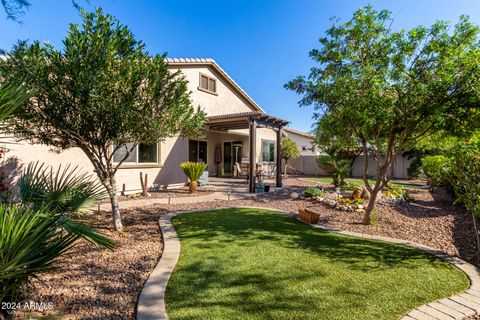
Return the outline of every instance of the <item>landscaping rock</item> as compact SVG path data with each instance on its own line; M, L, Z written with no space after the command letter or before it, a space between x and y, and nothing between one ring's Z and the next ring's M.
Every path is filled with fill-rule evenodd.
M292 199L296 199L299 198L299 194L297 192L294 192L290 193L289 197Z

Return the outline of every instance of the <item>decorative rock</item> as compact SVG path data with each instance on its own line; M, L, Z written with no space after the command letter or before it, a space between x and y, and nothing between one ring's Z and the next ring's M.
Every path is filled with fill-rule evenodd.
M363 204L362 206L361 204L357 206L357 209L364 209L365 208Z
M366 200L369 200L370 198L370 193L366 187L362 187L363 190L362 195L361 197Z
M297 192L294 192L290 193L289 197L292 199L296 199L299 198L299 194Z
M366 212L365 211L364 209L356 209L355 212L362 213Z
M353 190L352 194L352 198L355 199L361 199L364 192L364 189L361 187L357 187Z

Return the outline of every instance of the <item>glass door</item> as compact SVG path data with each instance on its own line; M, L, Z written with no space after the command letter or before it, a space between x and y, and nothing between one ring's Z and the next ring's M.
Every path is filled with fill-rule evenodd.
M232 143L230 142L224 142L224 146L223 167L223 174L226 175L231 176L232 174Z

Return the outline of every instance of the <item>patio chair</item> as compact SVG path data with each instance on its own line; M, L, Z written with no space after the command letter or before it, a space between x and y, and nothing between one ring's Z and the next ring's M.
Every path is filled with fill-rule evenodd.
M248 183L249 177L249 175L248 170L242 169L239 163L237 161L234 166L237 173L237 177L240 178L245 178Z

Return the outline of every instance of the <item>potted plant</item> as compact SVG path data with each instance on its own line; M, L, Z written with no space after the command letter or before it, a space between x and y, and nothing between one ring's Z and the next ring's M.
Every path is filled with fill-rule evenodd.
M201 162L184 162L180 164L180 166L183 170L189 181L189 192L192 193L196 192L198 187L198 180L206 169L207 165L205 163Z
M307 209L299 209L299 218L304 221L311 224L315 224L318 223L320 216L319 214L314 212Z

